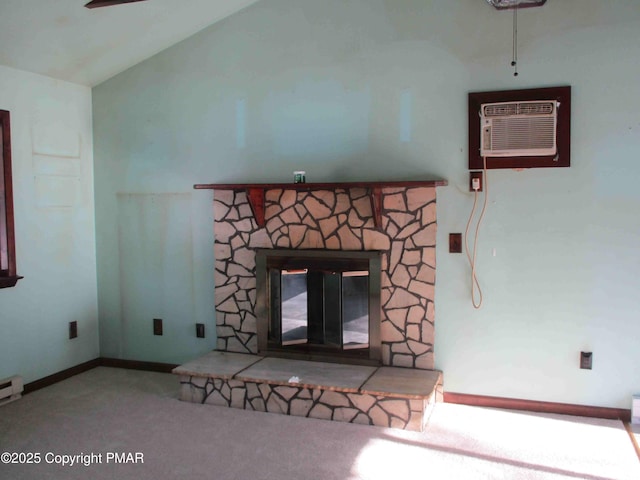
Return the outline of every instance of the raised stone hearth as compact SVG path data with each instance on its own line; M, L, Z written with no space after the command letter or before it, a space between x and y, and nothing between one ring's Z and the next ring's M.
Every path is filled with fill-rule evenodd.
M442 394L442 378L440 372L423 370L314 362L223 352L212 352L203 357L176 368L173 373L180 376L182 400L186 401L265 412L417 431L423 431L434 403Z
M195 185L199 188L214 188L215 291L217 350L173 370L181 380L181 398L186 401L338 421L422 431L429 417L431 406L442 394L442 373L434 370L436 187L447 183L439 181L367 182L332 184L276 184ZM256 253L258 249L268 260L269 250L277 250L292 262L305 258L323 259L339 262L346 256L352 263L358 255L372 257L368 272L345 270L347 275L368 275L369 327L368 357L358 365L341 365L346 350L362 340L341 346L329 363L300 360L299 352L286 358L273 358L281 353L266 348L265 327L269 335L279 331L263 320L275 310L256 304L257 296L271 295L278 290L263 288L269 281L256 279ZM295 340L305 342L311 347L324 349L328 345L315 343L318 336L308 334ZM324 285L334 284L337 267L324 267ZM331 309L309 300L306 313ZM281 269L273 274L297 275L296 267L272 267ZM277 296L266 301L277 307L281 299ZM320 324L307 319L307 330ZM300 254L304 251L323 252L328 255ZM303 272L318 272L303 266ZM315 282L307 279L307 289Z

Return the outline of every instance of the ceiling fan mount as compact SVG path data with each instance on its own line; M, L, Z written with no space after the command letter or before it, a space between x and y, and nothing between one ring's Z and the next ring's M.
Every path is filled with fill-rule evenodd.
M546 0L486 0L490 5L499 10L512 9L519 8L538 7L544 5L546 2Z
M144 1L146 0L93 0L84 5L85 7L91 9L95 8L111 6Z

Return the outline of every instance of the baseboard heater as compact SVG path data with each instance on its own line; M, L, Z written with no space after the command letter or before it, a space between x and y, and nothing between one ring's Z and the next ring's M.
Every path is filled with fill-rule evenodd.
M23 380L21 376L14 376L6 379L0 380L0 406L19 399L21 398L23 390Z

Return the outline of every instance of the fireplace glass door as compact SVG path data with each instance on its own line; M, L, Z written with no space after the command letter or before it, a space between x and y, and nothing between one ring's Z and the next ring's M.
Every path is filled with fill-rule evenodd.
M326 346L341 349L368 348L369 338L368 271L349 271L345 272L304 270L282 270L273 267L270 271L271 310L271 340L284 346L305 344Z
M378 352L379 329L371 326L379 324L379 255L375 252L340 252L338 257L335 252L292 252L288 255L282 255L282 251L265 251L272 254L262 258L257 254L258 278L264 278L265 285L258 285L258 292L262 290L265 303L262 309L266 322L266 348L270 351L288 352L300 354L346 356L370 358L372 351ZM354 257L346 256L346 253L358 254ZM281 253L274 256L273 252Z

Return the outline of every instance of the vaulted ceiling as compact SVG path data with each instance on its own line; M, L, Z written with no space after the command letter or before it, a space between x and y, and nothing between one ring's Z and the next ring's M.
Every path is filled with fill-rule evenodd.
M94 86L118 73L186 38L206 27L256 2L258 0L151 0L103 8L91 9L83 8L87 0L0 0L0 64L84 85Z
M83 8L87 0L0 0L0 64L88 86L94 86L260 0L150 0L94 9ZM449 50L463 60L476 59L488 54L499 54L510 60L512 36L512 15L510 10L497 11L484 0L448 0L456 5L435 24L425 25L424 9L437 16L442 14L441 5L447 0L374 0L387 5L389 20L392 24L396 14L400 15L402 27L398 39L429 39ZM576 1L548 0L543 7L523 9L519 23L519 42L524 49L528 42L559 34L569 28L587 28L597 24L635 22L640 18L640 0L616 0L618 9L609 9L607 1L589 0L587 8L575 9ZM411 15L414 10L423 15ZM511 2L520 0L499 0Z

